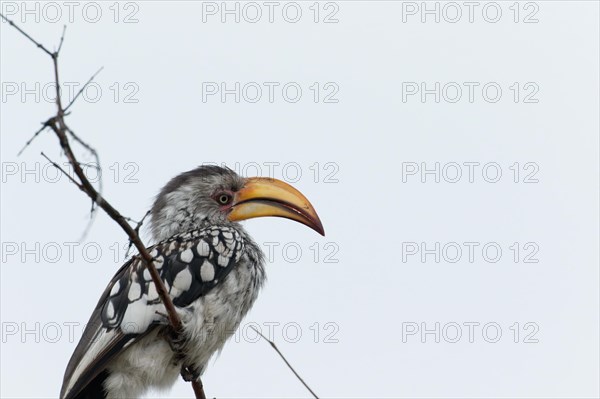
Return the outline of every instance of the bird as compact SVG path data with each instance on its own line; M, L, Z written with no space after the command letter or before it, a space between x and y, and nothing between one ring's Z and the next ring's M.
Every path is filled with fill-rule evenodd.
M287 183L270 177L243 177L225 166L203 165L170 179L156 197L149 213L149 229L154 245L147 248L182 322L182 330L176 336L170 326L163 306L149 272L139 255L132 256L116 273L102 294L67 365L60 394L60 399L108 399L141 397L150 389L167 390L182 376L187 380L198 380L204 372L211 357L221 350L253 305L266 279L265 258L261 249L239 222L247 219L271 216L286 218L304 224L324 236L323 226L313 206L302 193Z

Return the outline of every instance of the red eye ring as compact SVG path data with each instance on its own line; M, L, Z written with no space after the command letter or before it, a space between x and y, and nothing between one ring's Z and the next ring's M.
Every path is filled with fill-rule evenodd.
M233 196L227 193L221 193L216 196L216 201L221 205L227 205L232 202Z

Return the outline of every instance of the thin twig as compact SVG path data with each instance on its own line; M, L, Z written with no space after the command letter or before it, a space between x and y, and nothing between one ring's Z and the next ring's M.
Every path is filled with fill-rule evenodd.
M103 183L102 170L98 153L95 149L84 141L69 128L67 128L67 131L72 138L89 152L90 152L95 159L96 165L93 167L99 172L98 187L98 192L101 196L103 192ZM79 239L80 242L85 240L95 220L97 212L97 208L94 201L92 201L89 215L90 217L87 225Z
M288 367L294 374L297 378L305 387L312 395L315 399L319 399L318 397L291 365L286 358L278 348L275 343L267 338L259 331L253 326L250 326L254 331L270 344L272 348L276 351L286 364Z
M146 218L151 214L151 210L148 210L141 220L138 222L137 223L135 228L134 229L139 236L140 227L141 228ZM125 258L127 258L129 256L129 252L133 244L133 243L130 239L129 242L128 247L125 254Z
M63 44L66 31L66 25L63 25L63 31L60 40L59 46L57 50L56 51L57 56L60 52Z
M70 181L77 186L80 190L85 191L85 189L75 180L62 168L55 162L53 161L42 152L41 151L41 155L45 158L56 168L69 178ZM92 210L92 214L87 226L79 240L79 242L83 242L95 218L95 213L93 208ZM94 204L93 200L91 204Z
M102 170L100 164L99 156L96 150L80 138L69 128L68 131L69 135L78 143L83 147L89 152L90 152L95 159L95 164L94 168L100 171ZM85 164L83 165L88 166L93 165L91 164Z
M39 134L47 128L49 127L49 121L47 121L43 123L41 128L36 131L33 136L29 139L18 153L17 156L20 156L24 151L35 139Z
M74 104L77 99L82 93L85 89L94 79L103 69L105 67L101 67L95 72L81 88L76 94L74 97L66 107L64 110L66 113L70 107Z
M86 177L80 164L72 150L67 133L69 129L64 120L65 110L62 105L58 67L58 51L52 53L32 38L10 20L0 13L1 17L52 58L54 69L54 76L57 95L56 99L57 113L55 117L50 119L48 125L59 139L60 146L72 167L79 181L78 183L73 177L69 178L115 221L122 228L139 251L139 255L150 274L155 285L158 295L163 303L167 312L169 321L175 332L180 332L182 328L182 322L155 266L151 256L137 233L121 214L96 190ZM205 399L203 386L199 378L191 383L197 399ZM62 170L58 165L46 157L55 166Z
M86 226L80 236L78 240L80 242L84 242L87 237L95 220L97 213L97 208L94 201L92 201L89 213L89 219Z
M41 44L35 40L25 32L11 20L10 20L0 13L0 17L1 17L12 26L16 29L23 35L32 42L39 48L43 50L44 52L52 57L53 53L51 52L45 47Z
M80 162L80 166L81 164L82 166L92 168L98 171L101 171L101 168L96 163L92 163Z
M59 165L48 157L44 152L41 152L41 155L47 160L56 168L64 174L71 182L77 186L80 190L85 191L83 186L78 182L70 175Z

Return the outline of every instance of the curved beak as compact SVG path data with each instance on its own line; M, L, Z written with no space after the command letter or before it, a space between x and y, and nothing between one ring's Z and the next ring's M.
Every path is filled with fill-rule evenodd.
M276 179L268 178L255 177L251 178L247 178L244 186L236 195L231 211L227 218L232 221L239 221L252 218L269 216L282 217L297 221L309 227L324 236L324 230L321 222L316 212L311 204L303 194L285 182Z

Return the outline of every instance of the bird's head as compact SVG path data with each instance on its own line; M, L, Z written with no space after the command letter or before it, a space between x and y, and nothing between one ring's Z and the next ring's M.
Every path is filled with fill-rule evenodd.
M151 210L151 220L150 227L155 240L162 241L175 234L197 228L205 224L221 224L241 221L252 218L270 216L283 217L302 223L324 236L322 223L313 207L303 194L288 184L277 179L256 177L250 178L243 178L230 169L217 166L204 165L175 177L163 188L157 197Z

